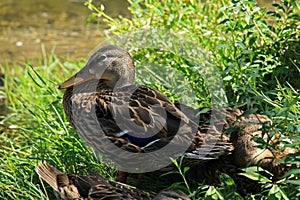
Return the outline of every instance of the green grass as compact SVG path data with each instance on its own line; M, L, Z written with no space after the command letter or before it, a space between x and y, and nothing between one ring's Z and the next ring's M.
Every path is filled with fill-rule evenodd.
M250 109L269 116L274 122L275 130L284 133L293 142L284 146L300 148L300 101L299 92L300 64L299 55L300 19L295 13L299 12L299 2L285 1L281 4L276 4L274 12L268 13L263 9L257 7L254 1L212 1L204 4L194 0L186 1L132 1L129 8L133 16L129 19L121 17L113 19L105 14L105 10L97 9L89 2L85 3L94 13L90 20L98 16L106 21L110 28L108 38L122 45L132 54L137 66L138 83L157 88L166 94L173 100L183 100L183 95L190 95L193 99L185 99L189 105L203 107L218 103ZM53 52L47 53L43 49L44 55L39 64L32 67L29 61L22 65L18 64L2 66L1 70L5 73L5 84L1 94L5 94L7 103L7 115L0 120L0 186L0 199L46 199L45 190L34 171L34 165L45 160L67 173L84 173L95 171L112 180L116 173L113 167L102 164L93 151L85 146L67 122L62 109L62 92L57 89L58 85L84 65L82 61L70 61L56 56ZM235 192L234 181L229 177L222 174L220 186L204 185L190 186L185 178L178 185L187 189L194 199L226 199L230 198L295 199L299 197L297 190L299 186L299 169L295 168L276 182L268 181L262 182L263 190L257 194L248 194L243 198ZM280 161L284 163L294 165L300 162L299 155L292 155ZM259 175L255 173L247 173L249 178L256 180ZM50 187L46 186L48 196L53 197ZM181 169L180 174L184 177L185 169ZM159 30L159 35L152 32ZM212 91L220 92L212 95Z
M34 171L34 166L43 160L47 160L55 166L64 171L70 173L86 173L90 171L98 172L111 180L115 170L109 168L96 159L95 153L86 147L66 122L63 112L61 101L62 93L57 88L59 83L77 69L79 68L78 63L66 61L62 62L54 54L50 54L39 66L34 68L27 64L23 66L15 65L14 71L6 70L5 77L5 91L9 102L8 113L1 122L1 135L0 144L2 147L0 151L0 197L12 199L46 199L41 184ZM65 77L60 75L65 73Z

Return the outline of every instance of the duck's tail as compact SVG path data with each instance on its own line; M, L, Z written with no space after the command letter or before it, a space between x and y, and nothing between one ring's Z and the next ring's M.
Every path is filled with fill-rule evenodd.
M58 191L57 177L59 175L64 175L63 173L45 161L44 162L39 164L40 165L36 165L35 170L36 172L39 176L41 178L51 186L54 190Z

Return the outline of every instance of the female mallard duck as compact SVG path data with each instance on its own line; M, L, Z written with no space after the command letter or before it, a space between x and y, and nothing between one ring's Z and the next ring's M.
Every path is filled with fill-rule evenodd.
M238 166L254 165L260 162L267 165L273 161L273 154L269 150L257 148L252 138L261 133L262 124L270 121L267 117L256 114L244 116L240 109L226 108L216 111L210 111L200 115L200 121L196 116L198 111L175 101L174 105L163 93L151 88L134 84L135 68L133 61L129 54L121 47L110 45L97 50L91 57L83 69L62 84L59 88L66 89L63 99L65 113L70 123L85 142L99 152L116 163L120 170L131 172L145 172L162 168L171 163L169 157L182 156L194 161L215 159L221 156L232 154L233 163ZM211 115L212 112L220 112L220 114Z
M207 137L198 131L198 126L195 115L186 117L186 106L176 106L162 93L154 89L144 86L134 85L135 71L135 67L131 56L121 47L110 45L97 50L90 58L85 66L76 74L61 85L59 89L66 89L63 99L64 109L68 120L80 136L89 145L106 157L114 161L121 170L131 172L141 172L159 169L170 164L170 157L177 157L181 155L195 159L202 160L211 159L224 154L230 153L232 149L232 145L219 139L220 135L209 137L210 143L207 143Z
M271 119L264 115L253 113L248 114L237 108L226 107L222 109L216 110L210 109L206 112L200 113L198 130L208 136L212 134L206 134L210 131L214 131L218 126L222 125L220 131L223 138L232 144L234 148L231 154L225 155L231 160L233 164L239 167L253 166L258 164L263 167L270 169L271 166L277 165L276 160L286 154L297 152L296 149L286 148L284 152L278 152L275 145L272 150L265 148L259 148L259 143L255 142L255 138L261 138L269 147L275 143L277 143L278 137L283 136L279 133L271 135L272 123ZM219 112L219 114L212 115L211 112ZM192 111L190 107L190 112L199 112L196 110ZM225 116L221 118L217 118L220 116Z
M129 187L125 185L116 182L108 181L104 179L100 176L95 174L93 175L89 175L65 174L60 171L46 162L45 162L36 167L36 171L40 178L41 178L45 181L54 189L57 199L66 200L103 200L107 199L112 200L120 200L118 199L130 200L134 199L139 200L149 200L153 199L158 200L168 199L170 200L175 199L180 200L188 200L190 199L186 194L179 190L171 189L166 189L157 194L155 197L147 192Z

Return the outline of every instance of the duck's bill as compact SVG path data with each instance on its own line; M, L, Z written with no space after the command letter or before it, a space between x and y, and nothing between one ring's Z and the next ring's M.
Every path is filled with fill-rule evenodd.
M96 78L96 75L92 75L86 78L83 78L79 76L77 74L73 76L60 85L58 89L60 89L60 90L69 88L85 82Z

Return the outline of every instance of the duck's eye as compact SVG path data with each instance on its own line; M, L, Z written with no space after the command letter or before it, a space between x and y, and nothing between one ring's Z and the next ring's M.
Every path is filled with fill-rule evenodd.
M104 55L103 55L99 57L99 60L102 61L106 60L107 57Z

